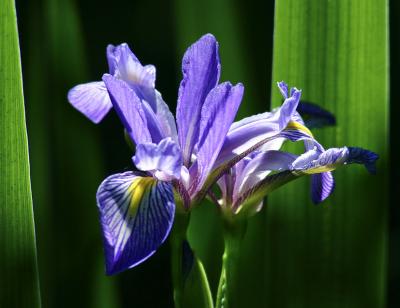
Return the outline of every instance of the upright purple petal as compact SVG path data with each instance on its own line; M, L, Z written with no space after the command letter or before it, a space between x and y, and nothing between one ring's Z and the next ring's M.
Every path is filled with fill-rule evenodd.
M154 127L150 130L157 132L159 136L166 137L170 137L177 141L177 131L174 117L170 111L167 104L163 100L161 95L155 88L156 68L152 65L143 66L131 50L128 45L124 43L115 47L111 45L108 46L107 55L111 75L126 82L135 93L142 103L143 107L146 111L146 116L148 119L148 125ZM153 138L157 139L153 132ZM152 140L155 142L160 140Z
M126 172L113 175L104 180L97 191L97 202L99 210L105 248L106 266L106 273L111 275L133 267L141 263L151 256L164 241L170 232L173 222L175 207L171 183L161 182L149 177L141 177L131 172Z
M196 164L191 167L198 169L194 190L202 186L212 168L222 146L227 133L235 117L243 96L244 86L240 84L233 86L227 82L218 86L211 91L207 97L202 109L199 134L199 140L197 144L197 159Z
M148 65L144 66L139 62L137 58L130 49L127 44L123 44L119 46L119 57L116 63L116 69L115 76L123 80L132 85L137 85L146 88L154 89L155 85L156 71L154 65Z
M181 82L178 95L177 115L178 135L185 163L188 167L193 149L198 140L201 110L204 102L208 94L218 83L220 75L220 63L218 51L218 44L215 39L211 34L207 34L194 43L185 53L182 63L183 80Z
M285 99L289 96L288 89L288 85L283 81L279 82L277 82L277 84L278 88L284 99Z
M109 73L112 75L118 74L118 68L122 53L125 53L125 57L129 57L133 60L137 62L140 62L130 49L128 45L126 43L122 43L122 44L116 46L112 45L111 44L107 46L106 54L109 67Z
M149 130L146 115L140 100L135 93L124 81L117 79L110 75L106 74L102 77L104 81L111 98L112 103L125 128L129 135L136 144L148 142L152 142L152 136Z
M109 95L103 81L98 82L91 82L84 84L77 85L68 92L68 99L72 106L83 114L93 122L97 124L102 120L112 107L112 104Z
M182 158L179 147L172 139L168 137L162 140L159 144L147 143L137 144L136 153L133 158L133 162L139 170L152 172L155 177L161 180L168 181L180 178L182 165Z

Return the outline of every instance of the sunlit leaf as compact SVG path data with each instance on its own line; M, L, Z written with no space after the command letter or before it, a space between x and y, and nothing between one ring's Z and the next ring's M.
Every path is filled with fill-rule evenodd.
M380 154L377 176L370 176L362 167L350 166L335 172L336 189L330 199L317 207L311 204L309 178L294 182L272 194L267 211L267 267L265 275L268 280L266 295L269 307L383 307L385 294L385 276L387 188L388 82L388 25L386 0L323 1L317 0L277 0L276 6L273 65L273 89L276 81L284 80L303 90L303 99L317 103L334 113L337 119L337 126L317 131L316 135L325 146L355 145L370 149ZM280 105L280 95L274 88L273 105Z
M15 5L13 0L5 0L0 2L0 133L0 275L0 307L40 307L40 299L36 255L35 233L34 228L27 139L21 68Z

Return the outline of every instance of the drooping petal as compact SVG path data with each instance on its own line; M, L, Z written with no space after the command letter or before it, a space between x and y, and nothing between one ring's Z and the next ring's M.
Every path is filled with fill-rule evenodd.
M346 164L348 158L349 152L347 147L342 148L331 148L321 153L316 150L312 150L308 151L301 155L293 162L292 166L292 170L307 174L312 174L324 172L331 171L335 169L340 165Z
M99 210L105 248L106 264L106 273L111 275L133 267L148 259L164 241L169 234L173 221L175 207L171 183L161 182L149 177L141 177L131 172L126 172L109 176L100 186L97 193L97 201Z
M218 83L220 75L220 63L218 51L218 44L215 38L211 34L207 34L194 43L186 52L183 58L182 65L183 78L181 82L178 95L177 113L177 120L179 140L183 153L185 165L189 165L193 148L198 140L201 110L204 102L208 94Z
M281 172L267 176L263 179L242 190L235 200L234 207L238 209L251 207L259 202L270 192L286 183L303 175L313 175L312 180L312 198L314 203L319 203L326 199L332 192L334 188L334 183L332 175L330 171L334 170L340 166L353 163L362 164L366 167L368 171L375 171L375 165L378 155L370 151L364 149L358 148L351 149L346 147L341 148L332 148L325 151L321 152L316 148L310 150L299 156L292 156L292 164L289 159L286 163L281 164L282 168L280 168ZM278 156L283 155L283 152L276 152Z
M348 156L347 163L352 163L363 164L366 168L371 174L375 174L376 172L376 164L375 166L376 161L379 157L377 154L371 151L362 148L356 147L348 147L349 154Z
M196 164L191 168L197 168L197 172L193 189L196 191L196 188L201 187L213 166L216 159L223 144L227 133L235 117L242 99L244 88L242 84L233 86L228 82L221 84L212 90L207 97L202 108L199 135L199 140L196 146L197 150L197 159Z
M68 99L72 106L82 113L93 122L97 124L103 119L112 107L112 104L109 95L103 81L99 82L90 82L85 84L81 84L74 87L68 92Z
M179 179L181 175L182 162L182 158L179 147L172 139L168 137L162 140L159 144L147 143L137 144L136 153L133 157L133 162L139 170L152 172L155 177L161 180L168 181L174 179Z
M314 174L324 172L331 171L342 165L355 163L358 164L363 164L369 172L373 173L377 170L375 166L376 160L380 157L375 153L361 148L351 147L344 147L340 148L331 148L319 154L318 157L310 156L309 159L304 159L309 155L309 151L299 156L293 164L293 171L308 174Z
M104 81L111 98L113 105L125 128L129 135L136 144L149 142L153 141L153 136L149 129L146 115L140 100L135 93L124 81L117 79L110 75L106 74L102 77ZM158 137L157 131L155 132Z
M275 135L279 134L282 130L286 128L296 110L301 95L301 91L295 90L292 96L286 99L282 106L272 112L268 112L246 118L237 122L233 123L228 133L216 163L215 168L227 161L244 152L265 140Z
M314 204L318 204L328 198L333 191L335 187L335 182L333 177L332 172L322 172L324 173L314 174L311 177L311 197Z
M310 128L319 128L327 126L334 126L336 123L336 118L332 113L325 109L315 104L308 102L304 101L300 101L299 106L298 104L297 110L303 118L306 126Z
M328 198L333 191L335 187L335 181L331 172L327 170L327 172L312 174L311 177L311 198L314 204L318 204ZM316 140L309 138L305 138L303 139L306 151L315 152L320 153L326 151Z

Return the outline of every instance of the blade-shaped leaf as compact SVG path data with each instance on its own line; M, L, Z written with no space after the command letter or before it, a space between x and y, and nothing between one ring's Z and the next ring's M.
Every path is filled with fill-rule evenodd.
M383 307L384 301L386 241L387 176L388 92L388 36L387 0L322 1L318 0L277 0L276 4L273 76L273 89L276 81L283 80L302 89L304 100L315 102L334 113L337 118L337 127L316 131L317 138L326 146L352 145L367 148L379 153L378 175L374 177L368 175L361 167L352 166L335 171L336 189L332 196L319 207L312 206L310 200L310 182L306 179L292 183L276 192L270 197L267 218L267 270L268 284L266 295L269 307ZM281 103L278 90L273 91L273 102L276 106Z
M28 154L28 150L22 82L20 55L16 17L15 4L13 0L5 0L0 3L0 135L0 282L0 307L40 307L40 299L36 255L36 250Z

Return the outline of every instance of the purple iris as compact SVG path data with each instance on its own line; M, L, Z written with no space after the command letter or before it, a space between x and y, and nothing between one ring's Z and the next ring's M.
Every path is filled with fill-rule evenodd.
M107 274L114 274L137 265L151 256L167 237L172 227L177 199L183 210L188 210L202 200L216 181L242 159L258 149L262 151L278 150L285 139L296 141L304 128L301 124L293 125L298 117L296 110L302 93L293 87L289 95L285 83L279 85L282 90L286 87L285 99L281 107L273 111L260 114L233 123L242 98L244 89L241 84L233 85L228 82L219 83L221 66L218 51L218 42L208 33L187 49L182 62L183 79L180 83L175 123L175 119L161 95L155 88L155 67L151 65L143 66L126 44L107 47L109 74L104 74L101 81L79 85L70 90L68 98L72 105L95 123L100 122L112 107L116 111L129 137L136 145L136 152L132 159L134 164L139 171L114 174L103 181L97 192L97 201L104 240Z
M143 66L126 44L108 47L107 52L110 74L104 74L102 82L93 82L77 86L70 90L68 97L71 104L95 123L100 122L112 106L120 118L128 135L136 145L136 151L132 161L141 172L126 172L110 176L99 187L97 198L104 238L107 274L113 274L134 266L142 262L154 253L170 232L175 212L174 187L180 192L186 209L191 206L191 200L197 196L221 149L227 132L235 116L243 95L244 87L240 84L234 86L228 82L219 84L220 66L218 44L212 35L205 35L186 51L182 64L183 78L179 90L177 113L177 131L174 118L155 86L155 67L150 65Z
M311 175L312 182L311 189L311 195L313 203L319 203L326 199L333 191L335 184L331 171L343 165L356 163L363 164L370 173L376 173L375 163L379 156L375 153L361 148L353 147L331 148L326 150L314 139L311 132L305 127L302 119L298 113L292 117L293 121L278 135L292 141L303 141L305 145L305 152L299 156L279 150L285 139L272 139L257 150L251 153L235 165L219 179L217 183L220 190L220 199L213 192L209 192L211 199L218 205L236 215L250 216L262 208L264 198L272 191L290 181L305 175ZM283 83L277 83L284 97L287 97L287 86Z

